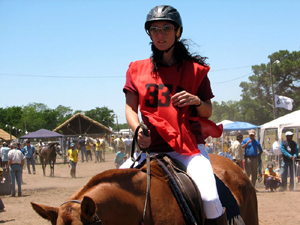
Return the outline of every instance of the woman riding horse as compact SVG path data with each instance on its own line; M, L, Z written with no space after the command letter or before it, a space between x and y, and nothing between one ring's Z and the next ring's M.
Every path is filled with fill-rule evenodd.
M54 225L76 224L80 225L93 224L108 224L137 225L141 223L143 217L145 200L145 192L147 185L147 181L146 164L140 169L119 169L107 170L95 176L83 187L65 201L59 206L55 207L32 203L33 209L42 217L50 221ZM219 155L211 154L211 161L215 174L226 184L238 205L240 214L246 225L258 225L258 215L256 193L247 175L243 172L241 168L230 160ZM155 161L151 161L151 187L149 197L148 206L146 211L144 225L167 224L185 224L185 220L178 204L169 186L166 175ZM232 208L228 206L227 210L229 214ZM228 223L231 224L243 224L241 223Z
M132 130L140 129L137 140L140 148L149 148L151 153L165 153L184 164L201 192L204 208L207 219L206 224L227 224L226 216L221 205L216 187L216 183L210 161L205 146L205 137L201 130L201 120L211 125L211 129L214 129L219 137L223 130L206 120L212 115L212 105L210 99L214 97L207 74L210 68L205 62L205 57L190 54L184 42L180 40L183 30L182 21L179 12L171 6L165 5L159 5L149 11L145 24L145 29L152 42L152 56L148 59L132 62L129 66L126 76L126 83L124 89L126 96L126 115L127 121ZM139 126L138 109L139 106L143 121L148 126L150 136L145 136ZM131 158L120 167L127 168L132 164ZM214 136L212 132L208 135ZM142 156L141 161L146 157Z

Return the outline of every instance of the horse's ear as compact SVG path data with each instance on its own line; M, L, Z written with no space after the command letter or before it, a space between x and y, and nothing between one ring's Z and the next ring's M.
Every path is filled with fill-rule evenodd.
M45 219L50 220L52 224L56 224L58 213L58 208L48 206L44 205L38 204L31 202L31 204L33 208L39 215Z
M82 201L81 206L81 212L83 216L87 219L95 215L96 211L96 205L94 201L90 197L86 196L85 196Z

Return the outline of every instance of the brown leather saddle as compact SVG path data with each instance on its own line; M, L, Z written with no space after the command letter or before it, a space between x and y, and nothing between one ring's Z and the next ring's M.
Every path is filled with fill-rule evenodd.
M186 172L186 167L182 163L177 160L171 159L168 155L164 154L160 154L151 156L151 160L156 160L167 176L170 187L180 207L186 222L186 224L204 224L205 217L203 207L201 195L197 186L190 176ZM144 161L136 168L140 168L146 163Z

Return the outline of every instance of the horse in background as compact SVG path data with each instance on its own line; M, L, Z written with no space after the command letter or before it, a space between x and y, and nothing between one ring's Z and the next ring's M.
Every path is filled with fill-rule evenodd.
M47 206L31 202L33 209L42 217L48 220L53 224L57 225L70 224L120 224L124 225L141 224L186 224L180 208L169 186L166 174L155 161L151 161L151 184L150 193L147 210L145 216L145 220L141 223L145 206L145 193L147 186L147 181L146 164L140 169L119 169L107 170L93 177L85 186L75 193L58 207ZM210 156L213 169L215 174L229 189L236 201L240 211L240 215L243 219L246 225L258 225L258 214L257 201L255 189L248 177L239 166L230 160L224 157L213 154Z
M39 152L40 161L42 165L43 173L44 176L46 176L45 172L47 163L49 163L50 167L50 177L53 177L54 175L54 165L56 161L56 157L58 153L61 157L62 155L62 154L59 143L52 143L48 145L41 148L41 149Z

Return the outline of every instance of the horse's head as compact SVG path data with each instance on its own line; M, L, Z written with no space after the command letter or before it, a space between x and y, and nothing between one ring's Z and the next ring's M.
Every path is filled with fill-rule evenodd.
M62 150L61 150L59 142L54 142L56 143L51 143L49 147L51 148L49 149L54 149L56 153L60 155L61 157L62 155Z
M57 143L55 147L57 154L60 154L58 155L62 156L62 151L59 143Z
M64 203L59 207L54 207L38 204L31 202L33 208L39 215L45 219L49 220L53 224L59 225L70 224L82 225L86 224L93 225L93 224L97 225L101 225L101 222L98 217L96 213L97 208L94 200L89 197L85 196L82 201L76 200L70 200Z

